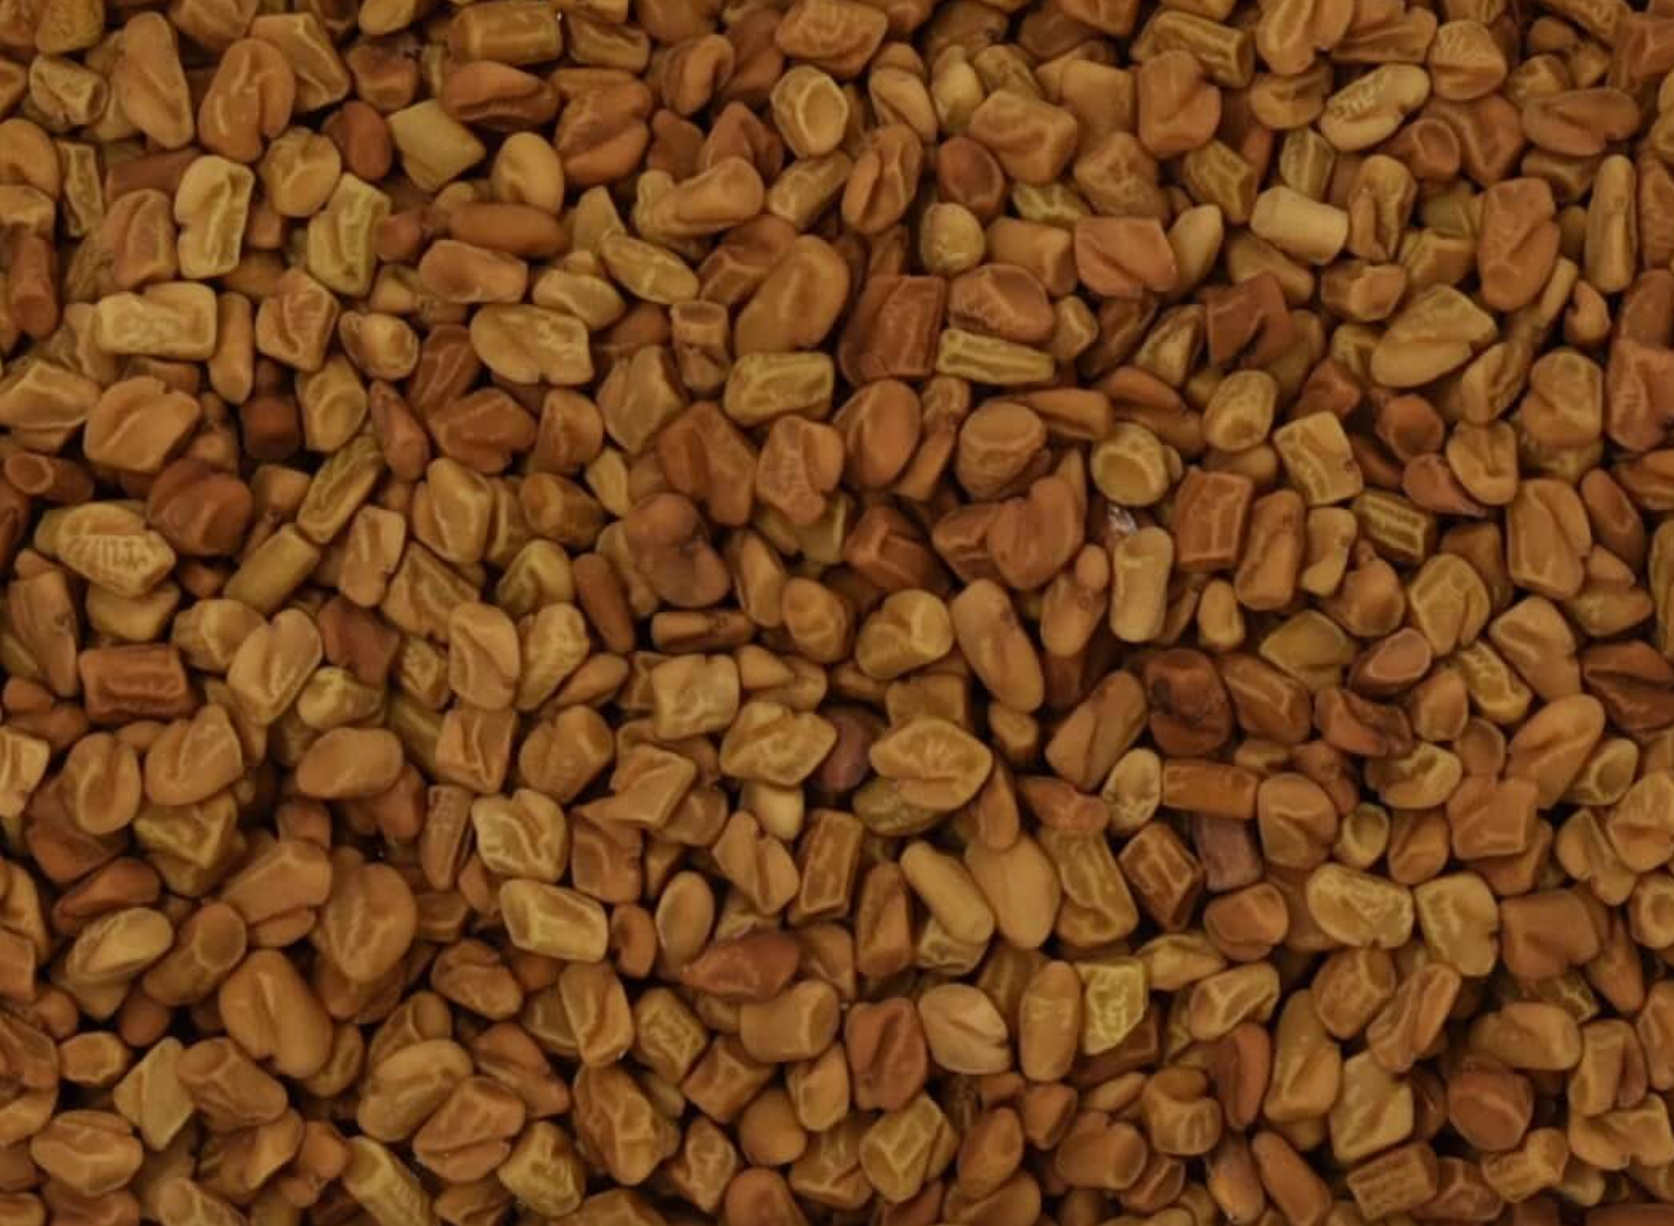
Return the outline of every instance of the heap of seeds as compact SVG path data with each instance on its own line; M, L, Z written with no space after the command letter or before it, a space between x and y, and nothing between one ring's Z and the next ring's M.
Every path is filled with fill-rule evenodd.
M1674 1226L1674 7L1666 0L476 0L0 0L0 1226L1367 1226Z

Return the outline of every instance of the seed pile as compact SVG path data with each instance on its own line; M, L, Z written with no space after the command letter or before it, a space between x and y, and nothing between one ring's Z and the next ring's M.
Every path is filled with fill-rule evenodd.
M0 0L0 1226L700 1226L1363 1226L1367 1223L1674 1225L1674 453L1674 2L1659 0L933 0Z

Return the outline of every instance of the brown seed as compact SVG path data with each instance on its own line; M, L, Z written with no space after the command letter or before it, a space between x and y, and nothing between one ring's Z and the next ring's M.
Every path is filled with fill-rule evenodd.
M16 0L0 5L0 559L7 563L0 635L0 1222L102 1226L296 1220L485 1226L515 1213L570 1223L914 1226L1383 1220L1668 1226L1674 992L1660 970L1674 946L1674 272L1674 22L1665 3L1325 0L898 0L483 0L479 3Z

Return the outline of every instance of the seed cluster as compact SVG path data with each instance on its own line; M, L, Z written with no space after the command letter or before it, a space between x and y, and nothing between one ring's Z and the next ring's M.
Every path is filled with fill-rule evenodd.
M501 1226L1368 1226L1674 1226L1674 43L1674 0L167 0L0 0L0 1226Z

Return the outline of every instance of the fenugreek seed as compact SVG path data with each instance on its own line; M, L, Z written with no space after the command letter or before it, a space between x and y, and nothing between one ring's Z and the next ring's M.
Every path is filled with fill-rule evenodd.
M750 0L369 0L356 6L284 0L0 0L0 1226L615 1223L1343 1226L1386 1221L1672 1226L1674 875L1674 8L1609 0L1365 0Z

